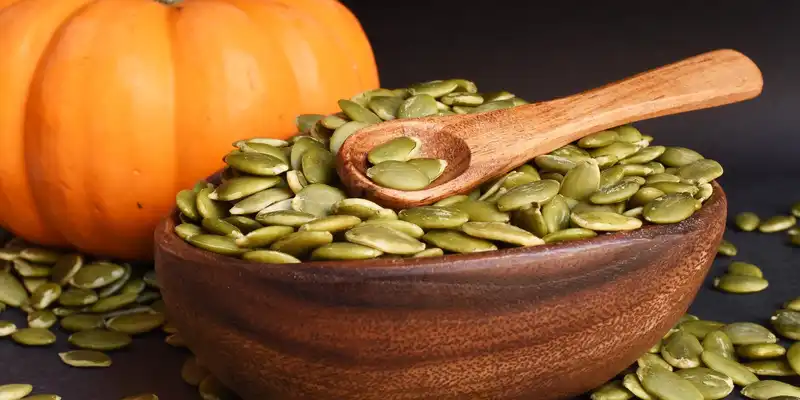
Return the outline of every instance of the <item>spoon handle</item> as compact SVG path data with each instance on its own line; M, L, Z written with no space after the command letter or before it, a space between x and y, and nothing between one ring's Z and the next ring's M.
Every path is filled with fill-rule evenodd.
M456 124L447 130L463 138L472 152L472 161L481 164L479 168L488 174L504 173L524 163L534 156L547 153L588 134L632 122L667 115L713 107L750 99L760 94L763 82L759 68L748 58L739 52L725 49L706 53L655 69L585 92L559 99L480 114Z

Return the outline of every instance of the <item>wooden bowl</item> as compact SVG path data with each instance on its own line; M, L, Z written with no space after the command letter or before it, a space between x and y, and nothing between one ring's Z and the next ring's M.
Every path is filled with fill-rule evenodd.
M557 399L579 394L602 384L636 360L664 335L687 310L709 270L725 227L727 203L723 191L715 184L715 193L695 215L679 224L647 227L631 232L610 234L575 242L474 254L419 259L323 262L283 265L260 264L214 254L191 247L173 233L177 214L162 222L155 232L155 263L169 315L194 353L217 377L247 400L288 399L338 400L453 399Z

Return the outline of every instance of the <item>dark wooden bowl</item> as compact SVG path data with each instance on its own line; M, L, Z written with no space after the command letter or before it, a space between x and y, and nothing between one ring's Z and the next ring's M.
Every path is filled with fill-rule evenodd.
M583 241L485 253L417 259L265 265L217 255L191 247L173 233L177 214L161 223L155 234L156 267L169 315L194 353L213 373L247 400L288 399L384 400L405 399L556 399L580 394L608 380L643 354L685 313L708 272L725 227L727 203L722 189L715 184L715 194L693 217L676 225L650 226L631 232L610 234Z

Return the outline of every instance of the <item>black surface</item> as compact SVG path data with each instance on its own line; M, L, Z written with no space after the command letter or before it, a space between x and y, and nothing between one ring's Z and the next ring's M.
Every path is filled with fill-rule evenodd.
M386 1L345 1L361 19L373 45L385 87L399 87L413 82L457 76L475 80L483 91L507 89L530 101L567 95L625 77L630 74L715 48L736 48L754 59L764 71L765 92L756 100L732 106L643 122L636 125L661 143L689 146L723 163L727 172L721 181L729 196L730 214L749 209L764 215L786 213L791 202L800 201L800 146L798 100L800 61L796 38L800 37L800 2L675 1L662 3L638 2L586 2L564 1L544 6L535 2L518 2ZM56 392L68 400L114 400L139 392L155 392L165 400L197 400L194 390L181 382L178 369L186 353L163 344L163 335L157 332L136 340L130 350L114 353L114 367L103 370L77 370L62 366L55 352L66 349L63 336L56 347L44 349L22 348L0 339L0 382L28 382L36 385L38 393ZM739 233L730 231L725 235L739 247L737 259L758 263L771 283L767 291L752 295L725 295L710 288L710 279L723 271L730 259L719 258L690 311L700 316L727 322L746 320L765 323L772 311L789 298L800 295L800 248L787 247L784 234ZM18 315L7 311L1 317L18 319Z

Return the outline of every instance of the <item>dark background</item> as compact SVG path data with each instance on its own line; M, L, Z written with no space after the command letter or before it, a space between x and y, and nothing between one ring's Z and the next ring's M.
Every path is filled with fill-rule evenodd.
M384 87L401 87L420 81L458 77L474 80L482 91L506 89L532 102L568 95L693 55L718 48L733 48L751 57L762 69L765 85L761 97L744 103L636 124L641 130L656 137L656 144L687 146L721 162L726 170L722 183L729 196L730 214L749 209L765 216L786 212L790 204L800 200L800 139L796 128L800 122L800 75L800 2L792 1L549 2L487 1L350 0L344 2L360 19L374 49ZM65 400L115 400L134 393L153 391L166 400L196 400L195 390L182 383L178 373L184 352L164 346L160 332L135 341L132 349L114 354L115 365L111 369L95 371L69 369L60 364L55 353L66 348L63 336L55 349L23 349L0 339L0 384L13 381L30 382L42 391L61 393ZM766 291L752 295L726 295L711 289L710 280L724 270L730 258L719 258L690 311L706 319L768 323L768 316L784 301L800 294L800 248L787 247L784 235L728 232L725 236L739 246L737 259L758 263L771 283ZM2 318L17 317L6 312Z

